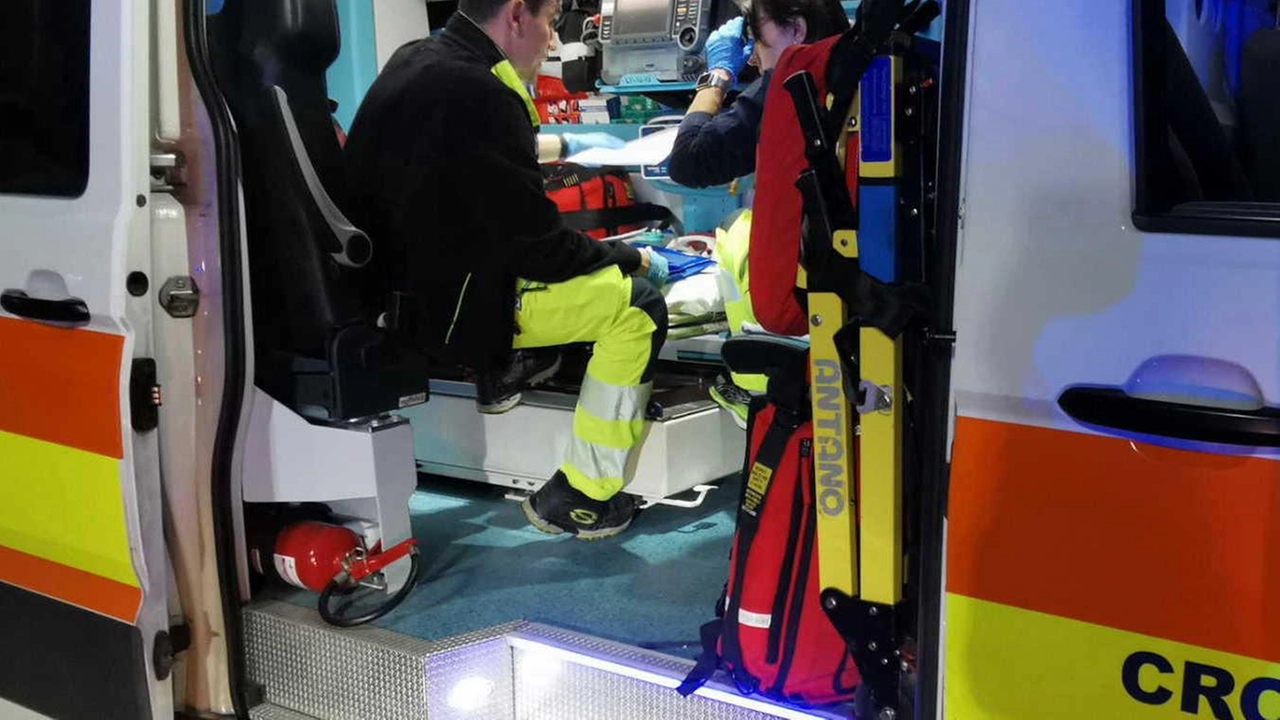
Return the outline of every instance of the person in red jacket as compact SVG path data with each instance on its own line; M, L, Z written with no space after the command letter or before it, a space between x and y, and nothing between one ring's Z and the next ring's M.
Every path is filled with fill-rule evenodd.
M778 58L789 47L838 35L849 28L848 18L839 0L752 0L744 10L744 16L730 20L710 35L706 47L708 72L700 79L694 100L680 125L668 164L671 180L686 186L700 188L724 184L754 172L765 99ZM710 390L711 398L728 411L736 424L745 429L751 392L764 392L765 377L736 374L717 382ZM734 334L741 332L743 322L755 323L750 294L745 289L746 260L734 267L721 262L721 286ZM760 69L760 77L748 85L731 103L726 104L727 93L748 61ZM721 238L726 244L749 236L752 219L751 210L745 210Z

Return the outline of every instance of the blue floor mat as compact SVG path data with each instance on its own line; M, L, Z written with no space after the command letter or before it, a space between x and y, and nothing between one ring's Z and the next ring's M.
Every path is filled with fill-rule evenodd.
M543 623L634 645L655 647L674 655L696 657L699 625L713 617L714 607L726 579L738 489L736 477L723 482L698 509L658 506L642 511L625 534L593 542L545 534L530 528L517 502L504 500L502 488L425 476L410 502L413 528L425 561L424 577L403 605L374 623L384 628L426 639L439 639L519 619ZM289 601L314 606L315 594L290 592Z

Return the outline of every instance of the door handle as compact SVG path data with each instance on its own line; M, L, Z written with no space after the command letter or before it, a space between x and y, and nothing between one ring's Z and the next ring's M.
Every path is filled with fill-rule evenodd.
M79 298L70 297L62 299L51 299L31 297L25 291L14 289L5 289L0 295L0 307L13 315L32 320L73 327L88 324L90 320L90 313L85 302Z
M1267 407L1256 410L1245 410L1211 407L1130 396L1118 388L1081 386L1066 389L1059 397L1058 404L1068 415L1079 422L1126 431L1208 443L1261 447L1280 447L1280 409Z

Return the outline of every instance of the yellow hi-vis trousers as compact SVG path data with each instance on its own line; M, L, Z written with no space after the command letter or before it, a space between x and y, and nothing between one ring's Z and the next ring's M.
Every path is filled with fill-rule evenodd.
M561 468L571 486L595 500L609 500L629 482L630 457L644 436L646 408L652 391L652 376L659 349L665 340L668 325L666 301L648 280L626 276L615 265L562 283L549 284L518 280L516 350L584 342L595 342L575 410L572 437Z
M745 323L758 324L751 305L748 265L749 243L753 211L745 209L727 230L717 228L714 252L719 268L717 282L725 304L725 310L731 335L741 335ZM763 393L767 388L767 376L760 374L743 374L730 372L731 378L736 385L752 392Z

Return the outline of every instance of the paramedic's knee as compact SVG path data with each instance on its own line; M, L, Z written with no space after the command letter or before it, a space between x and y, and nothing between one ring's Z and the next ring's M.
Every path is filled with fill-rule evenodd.
M657 288L646 278L632 278L631 306L643 311L652 319L654 326L649 364L644 379L649 380L659 352L666 338L668 327L668 309L665 298Z
M647 313L664 336L668 319L668 312L665 298L647 278L632 277L631 305Z

